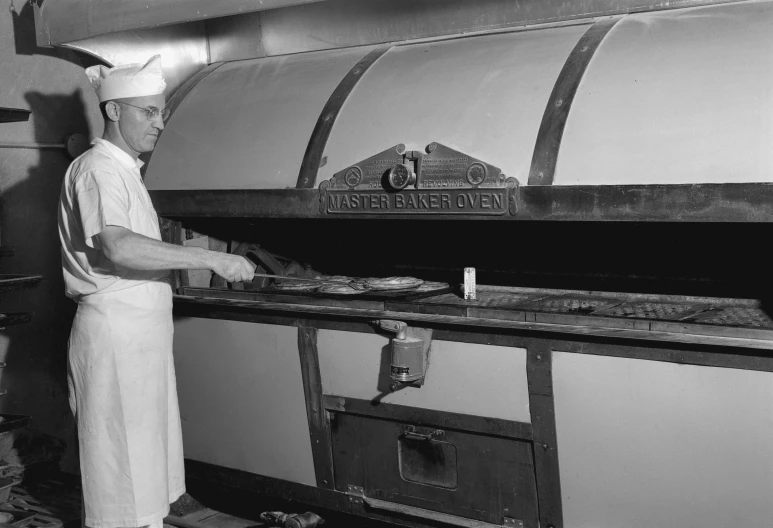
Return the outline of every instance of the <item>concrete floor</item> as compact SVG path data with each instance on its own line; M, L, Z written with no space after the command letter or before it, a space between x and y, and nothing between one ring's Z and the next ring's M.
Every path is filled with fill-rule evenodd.
M386 524L336 512L326 512L295 503L258 497L240 490L226 489L194 481L187 485L190 493L172 505L170 515L207 526L221 528L259 528L268 526L258 520L261 512L279 510L288 513L301 513L312 510L326 519L324 528L388 528ZM81 488L79 476L58 472L37 473L35 477L13 487L9 501L0 505L0 510L7 509L35 513L36 523L25 524L25 528L81 528ZM166 523L163 528L174 528Z
M34 519L24 527L37 528L81 528L81 490L79 477L62 473L53 473L12 487L9 500L0 506L0 510L30 513L34 514ZM262 523L229 515L203 506L195 501L188 500L177 504L176 511L183 519L200 523L206 526L225 528L256 528L264 526ZM164 528L175 528L170 525L164 524ZM21 514L17 513L17 518L21 518Z

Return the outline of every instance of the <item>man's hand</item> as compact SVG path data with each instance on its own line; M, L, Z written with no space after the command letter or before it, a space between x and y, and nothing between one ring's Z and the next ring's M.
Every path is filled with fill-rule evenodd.
M248 282L253 280L256 265L244 257L237 255L222 253L213 253L210 268L213 272L229 282Z

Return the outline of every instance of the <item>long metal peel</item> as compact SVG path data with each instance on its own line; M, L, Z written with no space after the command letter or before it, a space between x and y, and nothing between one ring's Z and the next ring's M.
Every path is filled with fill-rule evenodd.
M321 279L311 278L295 277L266 274L255 273L254 277L270 278L283 281L285 280L306 281L311 281L326 284L346 285L348 283L340 281L333 281Z

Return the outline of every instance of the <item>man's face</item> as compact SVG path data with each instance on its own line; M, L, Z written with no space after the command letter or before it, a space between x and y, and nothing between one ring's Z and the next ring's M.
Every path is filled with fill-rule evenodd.
M119 129L124 140L131 149L139 154L152 151L164 126L160 111L165 108L165 98L163 94L121 99L116 101L120 107L120 117L118 121ZM144 109L153 107L159 109L159 116L149 120L147 113ZM123 102L128 104L119 104Z

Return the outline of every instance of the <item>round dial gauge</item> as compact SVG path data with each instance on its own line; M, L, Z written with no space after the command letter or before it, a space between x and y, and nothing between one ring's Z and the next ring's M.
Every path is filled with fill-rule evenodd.
M409 184L412 176L411 171L404 164L397 164L391 168L388 175L388 182L391 187L396 190L402 190Z

